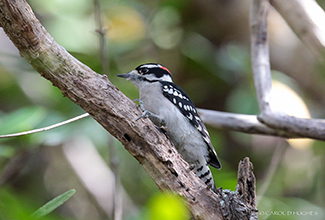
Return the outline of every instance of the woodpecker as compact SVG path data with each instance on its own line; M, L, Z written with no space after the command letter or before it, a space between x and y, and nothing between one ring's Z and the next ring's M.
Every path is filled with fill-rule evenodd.
M209 134L196 109L193 103L186 93L178 86L173 83L172 76L169 70L161 64L153 63L147 63L139 66L127 74L121 74L117 76L125 78L133 83L139 89L139 98L140 106L144 112L140 118L145 116L149 117L155 125L159 127L163 126L167 127L166 134L183 158L188 162L195 173L208 187L215 191L216 189L212 175L208 165L221 170L221 164L214 148L212 145Z

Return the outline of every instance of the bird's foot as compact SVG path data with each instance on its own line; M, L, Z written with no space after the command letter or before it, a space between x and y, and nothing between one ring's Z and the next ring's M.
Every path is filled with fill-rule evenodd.
M139 99L135 99L132 101L137 101L139 102L139 106L142 111L143 112L141 116L136 119L136 121L137 121L142 118L148 118L157 126L165 130L167 130L166 124L165 120L161 118L157 115L145 109L144 106L143 101Z

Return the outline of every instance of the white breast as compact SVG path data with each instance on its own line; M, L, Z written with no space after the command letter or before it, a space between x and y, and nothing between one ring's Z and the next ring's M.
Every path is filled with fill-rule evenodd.
M154 83L148 83L142 87L139 88L140 94L140 99L143 101L145 109L157 115L166 121L167 129L167 134L175 146L178 150L184 157L193 154L193 155L189 157L197 157L197 155L207 155L207 147L201 135L197 129L193 126L174 104L164 97L161 91L161 86L159 82ZM187 158L191 160L195 158Z

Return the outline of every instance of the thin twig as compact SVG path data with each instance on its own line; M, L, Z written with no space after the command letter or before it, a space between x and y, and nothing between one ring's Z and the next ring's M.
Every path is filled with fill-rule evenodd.
M97 28L96 31L99 35L100 45L100 57L102 70L102 74L104 74L108 75L109 71L109 62L107 57L106 48L106 42L105 37L107 29L103 25L102 13L101 12L100 0L94 0L94 10L95 20Z
M263 196L267 190L271 182L276 171L278 166L282 159L285 151L286 149L287 143L285 140L281 139L279 139L276 147L273 154L269 167L257 192L257 196L256 203L258 205Z
M31 130L28 131L11 134L4 135L0 135L0 138L6 138L15 137L32 134L36 133L50 130L70 123L86 117L90 115L88 113L84 113L84 114L78 116L62 122L45 127L37 129Z
M122 198L120 194L121 182L119 172L118 174L119 159L116 154L115 149L115 145L113 136L109 135L108 137L109 147L108 145L109 151L109 166L114 176L114 187L115 189L113 195L112 194L113 199L112 204L113 202L112 219L115 220L121 220L122 218Z

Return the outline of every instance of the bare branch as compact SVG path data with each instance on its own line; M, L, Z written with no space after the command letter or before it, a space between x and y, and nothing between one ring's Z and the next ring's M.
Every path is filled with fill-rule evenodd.
M301 137L311 138L314 139L321 140L325 141L325 119L309 119L293 117L286 114L282 112L265 112L258 116L258 120L275 129L279 129L290 132Z
M225 219L220 207L229 199L226 195L221 197L214 193L191 171L189 166L182 158L166 137L156 129L152 122L147 119L135 120L142 114L137 106L112 84L105 75L101 76L74 58L62 47L58 45L36 18L26 0L0 0L0 25L18 49L23 57L44 77L52 82L54 86L58 87L65 96L80 106L124 145L127 150L136 158L156 183L161 190L169 189L180 195L185 199L192 214L195 219ZM246 182L249 190L244 190L237 194L233 194L230 207L234 213L227 213L232 216L240 216L244 219L257 219L257 213L254 203L255 198L250 191L255 189L252 168L239 176L248 175L244 178L240 178L239 182ZM252 166L249 161L245 165Z
M297 138L302 137L288 131L276 129L267 126L259 121L258 120L256 115L248 115L231 113L216 111L214 110L198 109L201 117L205 124L207 124L211 126L219 129L223 129L233 131L237 131L250 134L259 134L264 135L277 136L287 138Z
M88 112L78 116L62 122L45 127L37 129L31 130L28 131L11 134L4 135L0 135L0 138L8 138L15 137L32 134L40 132L46 131L62 126L89 116Z
M325 51L325 24L324 22L325 18L325 14L323 9L318 5L316 1L312 0L307 1L305 0L292 0L288 1L280 0L270 0L270 2L274 7L281 15L292 29L301 39L315 56L323 61L323 55Z
M215 128L246 133L249 134L256 134L274 136L282 137L287 138L299 138L306 137L306 135L300 136L294 133L288 131L276 129L269 127L257 120L258 116L223 112L212 110L202 109L198 108L199 113L204 123L209 125ZM90 115L86 113L81 115L62 122L45 127L17 133L4 135L0 135L0 138L8 138L22 136L50 130L78 120ZM322 139L322 136L314 138L325 141L325 139Z
M261 113L258 117L259 121L274 129L280 129L298 136L311 138L321 140L325 140L325 120L313 119L306 119L290 116L282 112L274 111L270 108L271 96L271 75L269 59L269 55L267 37L267 12L269 5L268 0L254 0L252 6L251 17L250 21L252 30L251 35L251 47L253 72L255 89L256 91Z
M250 20L251 30L251 52L252 68L254 79L254 83L258 101L261 112L270 111L271 92L272 86L272 81L270 67L269 48L267 38L267 17L269 9L269 4L267 0L253 0L251 6Z

